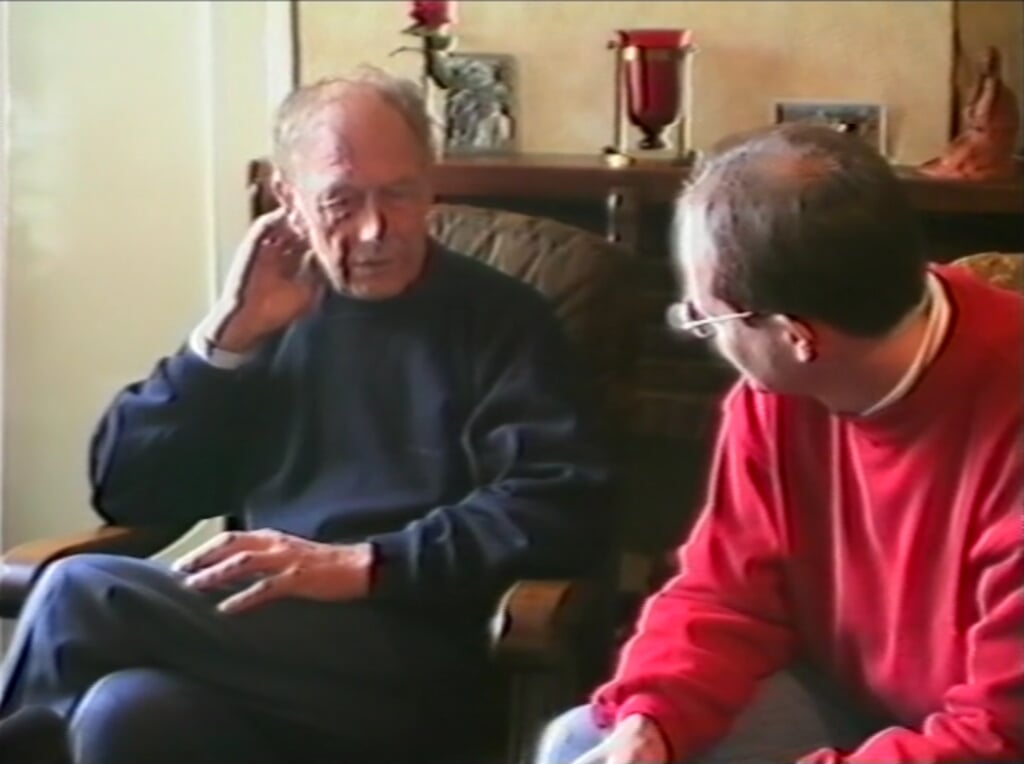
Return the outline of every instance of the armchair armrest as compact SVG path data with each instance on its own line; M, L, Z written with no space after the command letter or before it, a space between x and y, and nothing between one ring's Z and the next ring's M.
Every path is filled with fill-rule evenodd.
M492 619L490 633L493 653L498 661L520 666L552 666L564 661L567 651L572 651L574 638L580 625L587 619L598 596L597 588L592 581L578 580L522 580L510 587L502 597Z
M525 764L533 759L538 737L544 725L557 713L580 699L579 693L588 685L588 653L601 652L607 627L602 628L602 588L595 580L521 580L508 589L501 599L489 625L493 659L506 670L509 680L508 734L504 760L512 764Z
M0 557L0 618L12 618L16 616L35 582L48 565L62 558L81 553L104 553L135 557L144 557L155 553L176 540L186 529L179 526L125 527L104 526L94 530L70 536L45 539L26 543L9 550Z

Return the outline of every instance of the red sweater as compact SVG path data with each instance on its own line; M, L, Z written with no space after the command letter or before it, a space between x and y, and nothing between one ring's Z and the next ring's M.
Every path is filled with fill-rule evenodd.
M675 759L686 759L722 736L739 710L752 698L756 683L800 655L826 670L855 701L896 721L852 752L808 751L807 764L869 763L990 762L1024 759L1024 467L1020 441L1022 421L1022 297L988 286L960 268L936 268L951 301L950 329L943 348L908 396L867 419L833 415L812 400L759 393L741 383L727 398L706 507L679 555L679 573L646 603L637 631L623 650L615 677L594 695L594 709L602 727L636 712L653 718L666 733Z

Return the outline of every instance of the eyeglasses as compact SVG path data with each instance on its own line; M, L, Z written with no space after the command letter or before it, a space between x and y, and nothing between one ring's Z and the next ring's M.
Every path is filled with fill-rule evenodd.
M671 304L666 311L666 320L669 327L675 331L687 333L697 338L704 339L712 337L715 333L714 324L730 320L747 319L757 315L751 311L737 312L715 316L704 316L700 314L690 300L686 299L682 301Z

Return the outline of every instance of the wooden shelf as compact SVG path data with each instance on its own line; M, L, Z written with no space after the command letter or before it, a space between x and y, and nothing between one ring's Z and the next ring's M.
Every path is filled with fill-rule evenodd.
M531 200L546 199L565 201L603 201L610 189L629 189L647 202L669 201L676 195L687 172L687 168L665 164L639 164L617 169L608 167L599 155L515 155L507 157L482 157L446 159L436 167L435 181L438 195L448 197L488 197Z
M913 168L896 166L897 174L907 185L910 196L915 205L923 211L934 213L991 214L1024 215L1024 173L1020 172L1013 179L1001 181L962 181L934 179L922 175Z
M653 162L639 163L621 168L608 167L599 155L567 155L524 154L505 157L447 158L436 167L435 180L438 194L443 197L542 200L591 202L604 199L612 189L627 190L644 203L668 203L676 196L688 172L687 167ZM1012 180L992 182L976 182L937 180L921 175L913 167L897 166L896 171L907 187L913 203L923 212L943 214L1024 214L1024 172Z

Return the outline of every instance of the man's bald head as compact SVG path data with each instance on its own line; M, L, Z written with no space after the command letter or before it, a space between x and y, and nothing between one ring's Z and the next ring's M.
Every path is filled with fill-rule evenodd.
M794 123L749 132L726 140L711 152L679 199L676 242L683 241L682 228L689 224L706 232L702 252L688 254L714 258L714 295L739 309L768 314L778 313L819 320L854 335L883 334L919 302L924 284L925 257L919 223L900 182L884 158L858 138L822 126Z
M337 130L339 126L359 122L386 124L387 120L400 120L422 153L424 165L429 165L434 155L431 122L424 100L415 84L371 67L363 67L350 76L326 79L298 89L289 95L278 108L273 129L273 161L281 172L288 174L294 164L297 152L320 130Z

